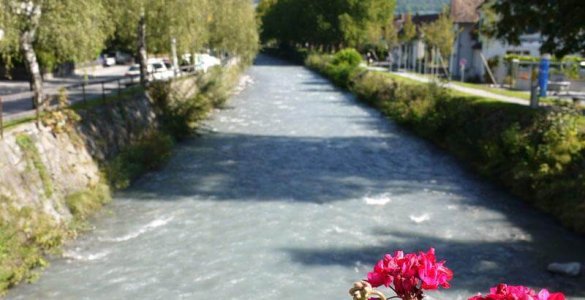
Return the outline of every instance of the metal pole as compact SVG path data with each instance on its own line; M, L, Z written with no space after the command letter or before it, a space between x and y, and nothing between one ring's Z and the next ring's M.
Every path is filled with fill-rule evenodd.
M102 80L101 84L102 90L102 99L105 104L105 84Z
M118 87L118 96L122 95L121 94L121 83L120 79L117 79Z
M87 101L86 96L86 87L85 87L86 85L84 81L82 84L82 92L84 105Z
M537 108L539 107L538 88L538 83L535 72L535 64L533 63L531 64L530 85L530 107L533 108Z
M35 115L36 113L36 125L40 130L40 109L41 105L43 105L47 99L46 97L45 100L41 100L41 103L38 103L36 106Z
M172 59L173 63L173 71L175 78L178 74L179 62L178 60L176 42L176 38L173 37L171 40Z
M3 117L3 102L1 96L0 98L0 139L2 139L4 138L4 134Z

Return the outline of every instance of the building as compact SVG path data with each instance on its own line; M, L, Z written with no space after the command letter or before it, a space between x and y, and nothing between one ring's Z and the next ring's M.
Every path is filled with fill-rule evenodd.
M520 45L511 45L503 41L488 38L479 34L479 26L483 19L479 8L486 0L451 0L451 13L457 33L452 55L444 60L448 60L449 71L455 79L461 78L462 70L465 75L465 81L491 82L487 74L487 63L498 65L492 68L497 82L501 83L507 73L503 59L508 54L514 54L534 56L540 56L541 38L540 34L522 35ZM423 41L419 39L408 43L398 55L395 53L394 61L399 62L403 66L410 66L410 70L416 70L427 49ZM424 24L433 22L439 18L438 13L423 15L413 15L412 19L417 28ZM406 15L401 15L396 18L395 23L396 28L401 28L406 19Z
M451 16L454 20L456 29L458 33L450 66L451 73L457 78L460 78L462 67L463 65L467 80L482 81L490 81L486 74L487 63L497 63L498 67L492 68L497 82L502 82L506 74L503 59L506 54L513 54L535 56L540 56L541 38L540 34L522 35L520 45L511 45L503 41L488 38L480 35L478 29L482 19L480 7L486 0L451 0Z

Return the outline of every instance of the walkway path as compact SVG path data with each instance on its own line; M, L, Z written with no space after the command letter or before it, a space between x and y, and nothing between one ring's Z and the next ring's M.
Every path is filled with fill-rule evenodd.
M585 239L565 231L551 219L470 174L449 156L401 129L375 111L358 104L352 96L333 87L327 80L304 68L261 56L247 74L250 86L232 99L227 109L216 112L201 130L201 135L179 146L170 162L162 171L146 176L130 189L117 195L115 201L94 223L96 229L70 245L35 284L21 286L10 292L8 299L121 299L338 300L349 299L347 291L353 281L363 278L382 254L399 249L414 251L436 247L438 255L456 272L451 289L432 294L428 299L454 300L467 298L500 282L563 290L574 299L585 296L585 276L576 279L553 276L544 270L551 261L585 261Z
M445 83L444 86L451 89L468 94L486 98L493 99L505 102L518 104L523 105L529 105L529 101L520 98L505 96L493 93L479 89L476 89L455 84L456 83ZM431 82L432 79L412 73L402 72L392 72L392 74L413 80L425 83ZM386 72L388 70L381 68L376 67L369 69L377 71L382 71Z

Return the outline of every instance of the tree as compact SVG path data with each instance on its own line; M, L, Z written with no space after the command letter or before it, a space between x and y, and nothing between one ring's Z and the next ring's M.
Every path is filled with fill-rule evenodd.
M504 39L513 44L520 44L520 36L529 33L538 33L542 34L544 41L541 48L541 52L554 54L560 57L573 53L581 53L585 54L585 22L582 21L585 14L585 7L582 0L542 1L499 0L490 2L494 10L498 13L499 19L493 32L496 37Z
M402 61L402 48L403 44L407 43L407 48L406 52L408 53L409 52L408 47L410 42L415 38L417 33L415 24L412 21L412 17L410 13L408 13L407 15L406 13L405 21L398 37L399 40L401 45L400 52L400 56L399 68ZM408 58L407 61L408 63Z
M258 48L258 35L254 8L250 1L232 0L217 0L212 2L212 19L210 23L210 36L209 43L210 47L230 56L238 56L248 60L252 59Z
M50 71L58 64L69 61L78 62L94 59L104 47L104 43L113 30L107 21L108 17L102 1L88 0L1 0L0 10L4 12L0 17L0 26L5 33L4 40L0 44L0 51L5 61L24 60L26 68L29 74L33 91L33 105L38 108L43 102L43 80L40 67Z
M281 43L292 45L308 43L312 45L321 45L331 49L340 48L344 46L358 47L370 44L379 44L383 40L384 29L393 17L396 0L264 0L258 5L258 12L261 17L262 31L262 42L275 40Z
M453 51L453 47L456 37L456 33L453 20L447 8L445 8L437 20L431 23L423 25L421 29L426 43L433 49L439 53L432 53L433 59L445 57L450 57ZM445 69L446 67L444 61L442 64Z
M150 0L107 0L110 15L116 29L111 43L120 48L135 54L141 67L141 80L145 85L148 81L147 68L148 53L171 53L172 41L176 41L176 46L179 53L193 53L200 50L208 41L208 27L210 12L208 0L178 0L172 1Z
M236 0L178 0L172 1L164 0L107 0L109 4L110 12L116 28L114 38L116 46L128 49L135 53L141 66L141 75L147 82L146 69L148 52L159 54L169 54L172 49L172 41L176 41L177 52L182 54L199 52L204 48L211 48L223 52L242 57L249 60L257 51L258 39L257 26L252 2Z

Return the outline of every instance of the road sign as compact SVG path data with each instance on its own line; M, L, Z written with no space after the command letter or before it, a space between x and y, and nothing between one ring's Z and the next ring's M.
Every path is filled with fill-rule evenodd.
M467 60L465 58L461 58L463 59L460 59L459 63L460 67L464 67L463 68L467 65Z

